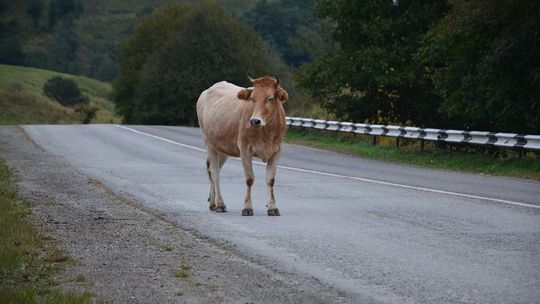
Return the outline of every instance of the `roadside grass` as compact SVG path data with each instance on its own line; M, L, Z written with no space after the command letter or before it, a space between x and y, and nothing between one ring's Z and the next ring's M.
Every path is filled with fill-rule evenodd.
M370 158L380 160L433 168L447 169L468 172L524 178L540 180L540 159L537 154L529 153L521 159L516 157L517 152L507 149L502 149L497 153L486 153L479 149L470 148L466 151L457 149L452 150L437 148L435 143L426 143L424 149L420 150L418 141L402 141L402 146L395 148L395 138L379 138L376 146L372 145L370 137L359 135L355 139L351 134L346 134L294 129L290 128L287 133L285 138L287 143L298 144L344 153L350 155Z
M75 279L75 282L80 283L86 282L87 281L86 277L82 275L78 275Z
M211 284L199 281L195 278L191 272L191 266L190 266L184 262L180 265L180 269L173 269L171 272L173 276L173 277L181 279L190 284L193 286L197 287L204 286L212 290L216 290L219 289L219 286L215 284Z
M191 271L191 267L188 265L183 263L180 267L180 269L177 269L172 272L173 276L177 278L188 278L191 276L190 269Z
M0 65L0 109L0 124L52 123L56 124L67 123L82 123L81 113L77 113L71 108L65 107L47 98L42 92L43 86L47 80L55 76L60 76L71 79L78 84L83 94L89 96L90 104L98 109L96 116L91 122L96 123L118 123L122 120L114 113L114 104L107 98L111 89L111 84L80 76L76 76L42 69L8 65Z
M0 286L0 303L91 303L93 298L92 294L88 292L77 293L60 291L54 288L57 284L52 277L67 263L73 263L73 259L68 255L55 247L54 240L40 235L30 220L31 213L29 204L18 197L10 179L10 175L5 162L0 160L0 237Z
M165 252L169 252L173 250L173 247L168 245L164 245L160 246L160 251Z

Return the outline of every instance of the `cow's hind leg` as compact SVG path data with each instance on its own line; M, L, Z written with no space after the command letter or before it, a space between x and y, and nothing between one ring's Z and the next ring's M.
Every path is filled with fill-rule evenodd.
M223 199L221 195L220 187L219 183L220 171L225 162L227 158L226 156L213 149L212 150L209 146L208 150L209 170L210 172L209 179L213 188L214 199L212 201L212 188L211 186L210 199L210 209L217 212L227 212Z
M276 173L277 167L280 157L281 152L277 152L268 162L266 168L266 181L268 189L269 195L269 201L267 205L267 214L270 216L279 216L280 214L279 210L275 201L274 192L275 175Z
M208 201L209 205L209 209L212 211L215 211L215 191L211 174L210 165L210 160L211 159L207 158L206 163L207 172L210 186Z

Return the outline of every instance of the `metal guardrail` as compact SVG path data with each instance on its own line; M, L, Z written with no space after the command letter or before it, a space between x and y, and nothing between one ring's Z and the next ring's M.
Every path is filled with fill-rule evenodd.
M500 133L477 131L452 130L425 128L409 127L404 127L388 125L366 124L346 122L330 121L316 119L293 117L286 117L287 125L294 127L312 128L322 130L345 132L375 136L384 136L400 138L447 142L456 143L463 143L495 146L533 150L540 150L540 135L526 135L507 133Z

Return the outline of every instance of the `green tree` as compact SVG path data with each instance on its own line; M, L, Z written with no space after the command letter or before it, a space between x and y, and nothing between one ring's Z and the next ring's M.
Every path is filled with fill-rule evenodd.
M152 53L160 49L174 31L183 27L187 15L189 11L189 7L184 5L173 5L157 11L143 19L135 28L132 35L121 47L121 55L118 75L114 80L112 84L113 88L113 98L116 104L117 112L123 116L124 122L132 122L133 103L136 88L141 84L140 79L142 75L142 69L145 63Z
M299 83L310 91L315 98L321 102L326 109L341 119L364 122L413 124L435 126L438 122L436 111L440 99L432 93L430 80L425 73L425 69L415 61L415 56L420 45L422 34L428 31L431 25L439 20L446 9L445 1L399 1L398 7L390 1L370 0L358 1L340 0L318 2L318 12L320 17L332 20L336 24L332 37L335 44L333 48L320 57L300 74Z
M19 24L16 20L12 20L6 23L0 20L0 63L18 65L22 64L24 62L25 58L22 47L23 43L20 32L21 32Z
M74 29L74 24L66 24L56 33L54 38L47 47L47 67L52 70L75 74L78 74L79 70L77 63L75 62L76 54L79 44L78 36Z
M109 81L113 80L117 73L118 66L116 62L110 58L110 56L102 54L93 54L90 59L84 72L84 74L92 78L104 81Z
M269 45L278 51L287 64L297 67L304 63L312 60L312 55L316 50L307 49L302 47L303 39L308 32L312 36L318 34L319 27L315 19L314 12L315 0L279 0L275 1L261 0L255 6L255 7L244 14L241 19L253 27ZM315 37L319 43L323 41L319 37Z
M134 32L132 37L123 48L123 57L118 78L113 82L114 94L118 109L127 123L164 124L196 124L195 103L200 93L217 81L225 80L239 84L247 84L246 72L250 71L255 75L271 73L266 67L271 67L271 58L265 51L261 40L255 32L231 18L220 8L211 2L204 2L201 4L190 6L177 5L160 10L144 19Z
M42 1L43 0L30 0L27 5L27 13L31 16L34 26L37 27L39 26L39 21L41 18L44 9L44 5Z
M474 1L450 0L451 9L448 15L426 35L424 46L418 55L430 67L430 74L437 92L444 99L440 111L449 127L471 129L540 134L540 46L540 2L532 0L517 0L505 1L480 0Z
M84 7L81 0L50 0L48 8L49 24L49 29L53 29L59 20L60 21L71 23L75 20L81 15L84 10Z

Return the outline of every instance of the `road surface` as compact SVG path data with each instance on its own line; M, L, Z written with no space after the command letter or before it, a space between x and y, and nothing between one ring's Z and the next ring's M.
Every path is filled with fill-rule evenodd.
M81 126L23 126L29 137L46 152L63 157L71 166L88 177L101 181L117 194L134 199L148 207L160 211L186 228L193 229L228 248L263 263L274 265L283 271L314 278L338 291L351 303L540 303L540 182L419 168L357 158L295 145L286 145L276 180L276 198L282 217L266 216L266 187L264 183L264 165L255 165L255 184L253 188L254 217L241 217L246 184L240 162L230 158L222 170L222 191L229 213L219 214L210 212L206 201L209 189L205 168L205 153L200 131L195 128L148 126L91 125Z

